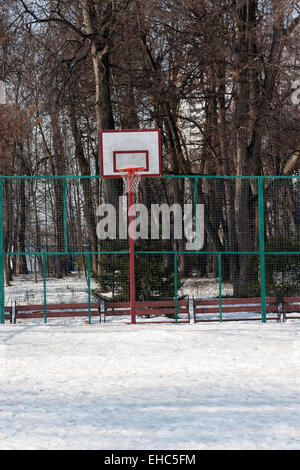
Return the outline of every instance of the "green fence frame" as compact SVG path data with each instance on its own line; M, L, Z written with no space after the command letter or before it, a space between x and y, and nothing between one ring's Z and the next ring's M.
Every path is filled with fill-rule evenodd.
M41 255L43 262L44 313L44 322L47 323L47 295L46 272L47 256L74 255L83 255L87 257L88 287L89 323L91 323L91 256L96 254L115 255L129 255L129 251L82 252L69 252L68 247L67 204L67 181L73 179L83 180L84 179L99 179L99 176L0 176L0 324L5 324L5 300L4 277L4 257L7 255ZM6 180L21 180L19 179L35 180L33 179L48 180L62 180L64 187L63 193L64 195L64 252L30 252L22 253L18 252L8 253L4 253L3 226L3 182ZM270 179L284 180L291 179L300 179L300 175L290 176L236 176L194 175L164 175L163 179L192 179L194 182L194 196L195 208L198 201L198 181L201 179L249 179L256 180L258 185L259 240L259 251L243 252L225 251L221 252L205 251L137 251L136 254L169 254L174 256L174 279L175 287L174 291L175 307L175 322L178 323L178 255L185 254L217 255L218 259L219 287L219 314L220 322L223 322L222 307L222 257L225 255L258 255L260 259L261 289L261 318L263 323L267 322L266 305L266 283L265 260L267 255L300 255L300 251L288 252L265 252L264 200L264 181Z
M5 301L4 278L4 256L3 249L4 245L3 240L3 180L1 176L0 178L0 324L4 324L5 322Z

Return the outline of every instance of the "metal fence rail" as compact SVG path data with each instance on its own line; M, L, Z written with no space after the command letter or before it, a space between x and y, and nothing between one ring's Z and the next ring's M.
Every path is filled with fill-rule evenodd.
M178 299L182 296L182 283L185 278L198 279L213 276L218 279L219 322L224 320L224 296L245 298L261 297L261 321L267 322L267 297L274 294L280 303L285 295L300 295L300 176L185 176L166 175L162 178L146 181L141 187L140 199L148 208L153 203L178 202L182 204L191 203L195 209L198 203L205 205L205 245L199 250L186 250L184 245L174 240L145 241L136 245L136 256L140 264L140 300L151 301L151 295L159 295L161 300ZM123 278L114 281L122 287L125 302L127 293L126 265L129 257L128 240L99 242L96 238L96 205L106 201L101 179L97 176L0 176L0 322L5 324L5 308L8 291L9 276L27 272L30 261L29 276L42 277L44 313L44 321L47 322L48 280L53 274L62 281L69 271L85 272L85 293L90 313L94 295L91 281L100 276L106 271L109 285L113 276L118 276L118 266L122 265ZM224 295L224 283L232 285L233 293ZM192 287L189 294L198 296ZM151 284L153 288L147 292L147 286ZM162 286L163 278L168 285Z

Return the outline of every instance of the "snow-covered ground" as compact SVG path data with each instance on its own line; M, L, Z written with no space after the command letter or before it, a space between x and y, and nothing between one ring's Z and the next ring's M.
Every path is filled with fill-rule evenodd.
M83 274L79 278L77 273L66 277L63 279L47 278L46 284L47 300L48 303L73 303L88 302L88 289L86 281ZM10 286L5 288L5 305L10 306L12 302L17 302L18 305L30 305L43 304L44 300L44 289L43 280L39 275L38 279L38 283L35 283L32 275L23 275L15 277ZM91 288L93 289L97 287L94 279L91 279Z
M291 321L285 324L271 323L165 325L88 324L83 323L14 325L0 326L0 449L250 449L300 449L300 322Z
M179 295L193 296L196 298L207 298L205 299L215 298L219 296L219 280L215 278L205 278L201 279L195 278L187 279L183 280L183 285L179 291ZM222 283L222 296L233 296L233 286L228 283Z
M87 284L83 275L79 277L75 274L68 276L63 279L48 278L46 283L47 299L47 303L79 303L88 301ZM44 293L43 280L39 277L38 283L34 282L33 276L29 275L23 275L21 276L16 276L12 282L11 286L5 288L5 305L9 306L16 301L18 305L22 305L43 304L44 298ZM217 279L185 279L183 285L179 292L179 296L188 295L198 297L213 298L219 296L219 284ZM223 284L222 289L223 296L233 295L233 290L231 284ZM94 279L91 279L91 289L98 288Z

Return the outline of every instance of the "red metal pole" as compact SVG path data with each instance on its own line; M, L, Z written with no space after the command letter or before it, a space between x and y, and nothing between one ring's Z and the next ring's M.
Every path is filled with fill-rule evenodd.
M129 223L129 240L130 262L130 299L131 321L132 324L136 324L135 303L135 250L134 245L133 228L131 223L134 219L132 214L133 198L133 194L132 181L129 181L128 201ZM131 174L128 178L132 178Z

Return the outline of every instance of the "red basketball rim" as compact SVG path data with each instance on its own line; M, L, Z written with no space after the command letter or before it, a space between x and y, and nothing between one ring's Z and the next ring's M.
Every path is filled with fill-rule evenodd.
M125 177L126 173L128 176L133 176L142 172L145 171L145 168L140 168L136 167L138 168L126 168L118 169L117 171L122 174L123 173Z

